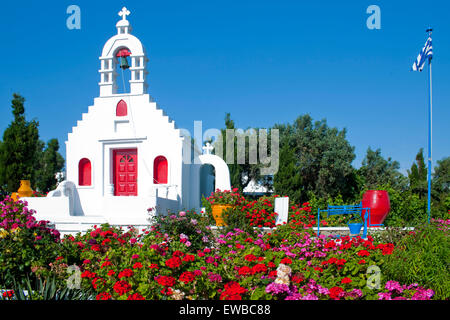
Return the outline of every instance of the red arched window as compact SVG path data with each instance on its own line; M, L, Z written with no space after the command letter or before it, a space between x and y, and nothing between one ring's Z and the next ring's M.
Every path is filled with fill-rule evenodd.
M154 184L167 184L168 182L168 164L167 159L163 156L159 156L155 158L154 163L154 169L153 174L154 180Z
M78 165L79 173L79 186L90 186L91 184L91 163L89 159L85 158L84 158L79 161L79 167Z
M124 100L120 100L117 105L116 110L116 116L126 116L127 114L127 105Z

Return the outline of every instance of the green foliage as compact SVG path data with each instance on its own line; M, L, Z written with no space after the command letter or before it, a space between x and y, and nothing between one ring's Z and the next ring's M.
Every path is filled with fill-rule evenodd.
M302 178L296 165L296 160L295 149L290 146L287 142L281 147L280 154L280 159L279 170L275 176L273 184L274 190L279 193L281 192L285 195L288 195L291 201L295 203L301 202L302 196L302 189L298 187L302 185Z
M405 190L407 187L407 179L397 170L401 167L397 161L393 161L390 157L387 160L382 157L380 148L374 151L369 147L360 169L358 170L360 175L364 180L364 189L376 189L378 185L384 184L388 184L397 190Z
M408 174L410 189L413 193L418 195L421 199L426 197L428 191L427 180L427 167L425 163L423 153L422 147L416 156L415 162L412 165L410 170L408 170Z
M21 179L31 180L33 186L35 180L34 169L37 158L37 148L39 136L38 131L38 122L34 120L32 121L26 121L24 114L25 113L24 104L25 99L14 92L12 103L12 112L14 116L14 120L3 133L3 142L0 146L0 185L3 185L5 189L8 193L15 192L19 187Z
M381 185L376 189L388 191L391 209L383 223L387 226L412 226L423 223L427 221L427 203L426 199L421 199L418 195L413 193L409 190L403 192L393 188L388 185Z
M259 134L257 129L250 128L245 132L236 128L234 122L231 118L230 113L226 113L225 120L225 128L221 130L221 133L217 141L214 142L214 153L226 160L229 169L231 186L238 189L241 193L246 188L249 183L253 180L267 187L272 184L272 176L261 176L261 169L264 165L251 157L250 154L255 156L259 154ZM271 151L271 133L269 132L267 136L267 156ZM238 145L245 147L245 152L240 155L241 150ZM231 129L232 136L226 131ZM232 155L232 164L228 159ZM261 161L261 154L259 158Z
M450 265L449 261L450 253L450 241L449 226L442 221L434 221L431 225L424 224L398 241L397 245L392 255L388 257L385 267L386 276L405 283L419 283L436 291L436 299L447 299L450 295Z
M446 157L446 158L437 161L437 166L436 166L434 171L433 182L436 190L441 193L447 193L447 195L450 191L450 157Z
M194 252L212 243L213 236L209 226L211 221L207 215L203 214L198 214L194 211L180 211L178 214L156 215L152 218L152 222L154 225L154 230L163 234L167 234L170 239L174 241L180 241L186 244L187 250ZM184 235L186 240L185 240L179 235Z
M245 213L241 211L241 208L234 206L234 207L227 209L222 212L223 217L226 225L223 232L230 232L234 230L234 229L238 229L242 230L246 232L253 232L253 228L249 222L249 218L247 218Z
M82 300L92 300L96 297L93 295L91 290L85 290L67 287L66 285L61 285L54 276L47 279L37 278L33 280L27 277L26 278L22 278L18 281L12 279L14 296L13 296L7 300ZM0 296L0 300L7 299Z
M36 120L28 121L25 118L24 98L18 94L13 94L12 106L14 119L9 126L4 132L3 136L3 140L0 144L0 190L2 199L7 194L17 191L20 185L20 180L30 180L32 188L45 193L55 188L56 182L55 173L60 172L64 165L64 158L58 153L59 145L57 139L51 139L46 146L39 138L38 128L39 124Z
M285 158L280 157L280 169L274 178L275 187L275 193L286 195L290 197L295 197L296 202L302 202L307 201L307 193L312 192L319 197L327 198L331 196L335 197L339 193L347 195L351 192L347 192L354 184L353 168L351 164L355 157L354 149L346 139L346 131L328 127L326 120L313 122L309 115L304 115L299 117L291 124L275 125L274 129L279 129L281 149L289 156ZM286 188L281 178L296 172L297 177L293 178L290 186ZM296 157L294 157L286 148L292 149Z
M4 201L0 202L0 211L1 215L0 222L0 277L8 275L17 278L30 273L33 266L47 266L58 254L58 248L59 232L48 227L45 221L37 221L33 216L33 212L29 210L22 201L14 202L8 196ZM0 280L6 281L6 278Z
M37 162L36 173L36 180L35 185L37 190L41 192L46 193L50 191L55 189L57 182L55 175L63 169L64 165L64 159L58 151L59 149L59 144L57 138L49 140L45 149L43 151L42 148L38 151L39 158Z

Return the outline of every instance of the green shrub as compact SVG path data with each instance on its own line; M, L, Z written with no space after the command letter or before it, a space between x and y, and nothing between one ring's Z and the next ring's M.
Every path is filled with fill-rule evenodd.
M16 282L14 278L10 298L8 295L0 296L0 300L94 300L95 298L91 289L82 289L70 288L66 286L61 286L58 280L54 277L50 277L46 279L38 278L33 280L28 278L20 279L20 282Z
M28 209L25 202L19 201L15 202L7 196L4 201L0 202L0 283L6 285L10 284L8 280L10 276L17 279L31 274L31 266L46 266L56 258L59 254L59 233L56 229L49 228L46 221L37 221L33 215L34 211Z
M205 214L199 214L194 211L181 211L177 214L157 215L152 218L153 228L152 226L153 231L167 234L170 239L176 241L180 241L186 244L189 251L195 252L212 243L213 236L209 226L211 223L210 217Z
M241 209L241 207L233 207L223 211L222 214L226 225L223 232L228 232L237 229L244 230L242 231L253 233L253 228L250 224L249 218L247 218L246 214Z
M409 233L398 242L392 255L387 259L384 271L387 277L405 283L417 283L426 287L431 288L436 292L435 298L440 299L450 298L450 244L448 220L445 222L441 220L435 221L429 225L425 224L415 229L415 231Z

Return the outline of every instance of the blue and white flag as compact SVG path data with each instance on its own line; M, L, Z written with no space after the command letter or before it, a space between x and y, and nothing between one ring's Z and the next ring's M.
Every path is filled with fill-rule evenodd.
M422 71L424 65L428 58L432 59L432 41L431 37L429 37L426 42L424 46L413 65L412 68L413 71Z

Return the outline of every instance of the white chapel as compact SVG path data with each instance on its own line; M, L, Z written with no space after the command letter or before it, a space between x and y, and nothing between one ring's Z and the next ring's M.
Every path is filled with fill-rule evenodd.
M66 180L44 198L23 198L36 213L37 219L44 219L56 223L70 223L83 222L120 224L125 225L143 225L148 223L148 208L159 214L181 210L199 209L201 205L201 196L216 189L231 190L228 165L220 157L211 154L211 148L205 147L202 153L196 148L191 147L191 138L184 135L156 104L147 92L148 86L146 81L148 60L145 49L139 39L131 34L132 28L127 16L131 13L124 7L119 13L120 19L116 25L117 33L106 41L100 56L100 70L99 95L69 134L66 143ZM129 92L119 92L126 74L129 78L128 84ZM211 170L203 170L205 165L211 166Z

